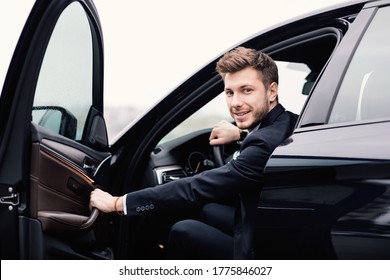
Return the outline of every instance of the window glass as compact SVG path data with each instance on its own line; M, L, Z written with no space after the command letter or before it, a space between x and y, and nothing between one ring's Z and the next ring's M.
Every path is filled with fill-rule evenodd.
M296 114L300 114L302 108L311 89L316 79L317 75L311 75L311 71L307 65L303 63L288 62L276 61L278 67L279 77L279 90L278 88L279 101L286 109Z
M74 2L66 8L58 20L48 45L40 72L35 95L33 113L33 121L55 132L76 140L81 139L84 126L89 109L92 104L92 72L93 68L92 59L92 37L88 19L82 6L78 3Z
M299 115L307 96L302 93L305 84L310 70L305 64L299 63L286 62L276 61L279 72L279 101L286 109ZM165 142L172 139L179 137L197 130L213 127L218 121L223 120L233 121L233 120L228 111L225 99L225 93L222 93L204 106L169 133L161 142Z
M194 131L206 128L210 128L219 121L223 119L229 121L233 121L233 120L228 111L225 98L225 93L223 92L216 97L192 115L179 125L163 138L161 142L165 142L173 139L190 133Z
M384 27L389 25L390 6L379 10L366 32L359 45L355 53L341 86L329 119L329 123L335 123L355 121L360 121L372 119L381 119L390 117L390 80L388 72L388 68L390 64L390 34Z

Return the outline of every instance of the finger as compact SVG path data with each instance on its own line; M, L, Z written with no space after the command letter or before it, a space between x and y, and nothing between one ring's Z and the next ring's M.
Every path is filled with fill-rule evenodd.
M223 140L220 138L214 138L216 139L211 139L210 141L210 145L221 145L223 144Z
M215 130L213 129L210 135L209 140L212 140L217 138L217 134Z

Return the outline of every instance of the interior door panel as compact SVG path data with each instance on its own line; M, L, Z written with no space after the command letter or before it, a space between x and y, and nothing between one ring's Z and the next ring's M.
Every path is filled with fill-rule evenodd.
M111 156L106 152L99 153L95 151L87 153L85 147L76 148L77 144L73 140L71 147L68 139L53 135L44 128L37 125L33 124L35 139L33 139L31 147L30 202L30 213L32 218L36 218L41 222L43 233L59 234L63 234L67 232L82 232L92 228L98 216L97 210L91 212L89 208L89 194L96 187L94 177L103 178L96 175L103 171L103 166ZM83 168L87 161L88 163L88 169ZM95 169L95 173L91 173L91 169ZM97 166L93 168L90 166Z

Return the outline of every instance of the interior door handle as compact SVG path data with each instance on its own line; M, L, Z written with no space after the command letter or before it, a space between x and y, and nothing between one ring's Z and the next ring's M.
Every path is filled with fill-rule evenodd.
M100 212L97 208L93 208L91 214L89 218L86 222L81 225L81 229L84 230L89 229L94 223L98 217L100 213Z
M94 225L94 223L98 217L100 213L100 212L96 207L92 208L91 214L89 218L86 222L81 225L81 229L83 230L88 229ZM97 186L98 185L91 184L91 191L95 189Z

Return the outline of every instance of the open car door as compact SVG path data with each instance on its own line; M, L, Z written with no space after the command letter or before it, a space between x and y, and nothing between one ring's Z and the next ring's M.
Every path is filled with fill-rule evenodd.
M105 185L109 179L109 169L110 155L108 151L108 139L103 113L103 54L101 28L94 5L88 0L57 0L51 1L37 0L27 21L13 56L0 99L0 171L1 259L109 259L113 257L109 242L102 237L107 227L98 225L104 223L97 210L89 209L89 193L98 185Z

